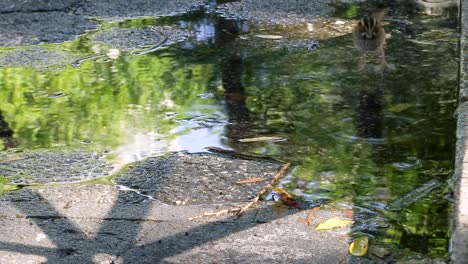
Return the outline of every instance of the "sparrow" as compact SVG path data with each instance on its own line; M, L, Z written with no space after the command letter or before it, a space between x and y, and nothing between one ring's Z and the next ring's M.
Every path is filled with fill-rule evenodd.
M363 54L359 60L358 65L359 69L361 72L364 70L366 62L365 59L365 55L371 52L380 52L382 70L385 70L386 66L384 48L386 40L386 34L382 24L382 20L387 12L387 10L381 10L369 15L361 18L357 24L354 28L353 33L353 42L355 47Z

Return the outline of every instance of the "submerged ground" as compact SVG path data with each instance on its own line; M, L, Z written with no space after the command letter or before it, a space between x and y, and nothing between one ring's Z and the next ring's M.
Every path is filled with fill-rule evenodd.
M449 256L453 202L452 196L458 78L459 41L457 5L432 13L412 3L395 5L392 1L241 1L221 3L198 1L132 1L101 1L94 3L78 0L54 3L45 0L37 2L1 1L0 14L3 22L0 31L0 135L2 139L0 158L0 220L8 233L0 239L0 263L32 262L101 263L182 263L190 259L195 263L347 263L386 263L397 260L403 263L443 263ZM278 185L302 201L300 208L283 207L265 200L239 218L229 216L188 220L193 216L242 204L252 199L268 182L239 185L241 179L258 177L270 179L282 165L289 162L293 164ZM383 26L387 32L386 71L380 69L380 57L374 53L366 57L366 67L360 72L358 62L362 54L353 47L351 31L359 18L381 7L390 9ZM371 240L366 257L351 257L347 249L352 239L364 236ZM315 231L314 226L331 217L353 220L353 225L330 231ZM304 224L310 209L320 205L313 223Z

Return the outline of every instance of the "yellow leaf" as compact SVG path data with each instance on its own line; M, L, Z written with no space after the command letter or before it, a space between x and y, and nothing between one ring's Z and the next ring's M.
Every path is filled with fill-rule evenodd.
M356 239L350 244L349 249L350 254L351 254L354 256L363 256L367 253L369 240L367 236L363 236Z
M325 222L316 227L316 230L327 230L339 227L342 227L353 223L355 221L349 220L343 220L336 218L332 218L325 221Z
M281 188L277 187L273 188L273 190L275 190L281 197L281 195L285 195L288 198L293 198L293 196L288 193L288 192Z

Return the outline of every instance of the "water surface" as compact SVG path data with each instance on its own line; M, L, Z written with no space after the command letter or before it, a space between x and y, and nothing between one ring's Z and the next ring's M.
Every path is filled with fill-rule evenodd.
M369 56L366 71L360 72L357 64L360 54L353 46L351 34L317 40L307 40L305 45L297 39L287 38L291 45L283 45L285 40L276 41L254 37L258 33L284 35L291 34L288 29L267 31L255 25L201 14L165 20L146 19L106 25L109 27L141 27L152 24L169 23L195 30L195 37L165 49L138 56L129 51L121 51L112 59L98 58L85 61L78 67L67 66L61 69L41 70L25 67L5 67L0 69L0 105L2 136L12 135L14 140L4 140L3 148L89 148L113 153L117 167L153 154L176 150L200 153L210 146L264 155L292 162L296 167L282 184L284 188L312 203L320 201L335 202L343 207L354 208L356 222L353 226L353 233L370 235L379 243L389 244L434 257L445 257L449 247L451 204L447 181L452 173L455 148L455 120L453 115L457 97L457 26L453 15L433 17L393 9L384 27L391 35L385 48L389 70L383 73L379 70L379 57ZM58 47L82 53L90 52L95 46L86 36L74 42L47 47L53 49ZM338 19L356 18L365 11L352 6L340 6L337 10ZM238 140L260 136L278 136L286 140L249 143L243 143ZM439 185L413 201L410 197L416 188L423 188L435 180ZM403 197L407 199L400 204L394 204Z

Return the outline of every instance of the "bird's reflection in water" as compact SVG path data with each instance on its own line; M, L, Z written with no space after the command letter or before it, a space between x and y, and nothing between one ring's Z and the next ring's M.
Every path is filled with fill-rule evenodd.
M364 89L359 92L358 97L359 102L356 108L356 115L355 124L357 132L357 136L364 138L379 140L383 137L383 106L384 108L383 89L380 87L376 88L370 89Z
M353 40L354 46L361 52L361 56L359 59L358 66L360 73L364 72L366 64L366 56L372 53L380 53L381 69L383 73L387 68L384 49L386 40L386 33L383 27L382 22L384 17L387 13L387 9L385 9L374 12L367 16L361 18L355 27L353 31Z

